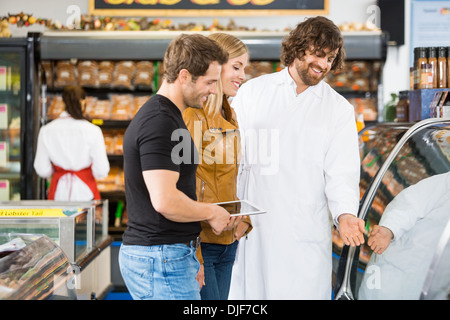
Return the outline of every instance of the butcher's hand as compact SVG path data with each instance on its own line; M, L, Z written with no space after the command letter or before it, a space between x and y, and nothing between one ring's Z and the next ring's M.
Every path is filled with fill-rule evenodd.
M372 230L369 237L368 242L368 244L373 251L374 252L378 254L382 254L387 248L390 244L394 236L391 230L385 227L381 226L375 225Z
M339 223L339 232L344 244L353 247L358 246L364 243L364 234L365 230L364 225L364 220L358 218L351 214L343 214L338 217Z

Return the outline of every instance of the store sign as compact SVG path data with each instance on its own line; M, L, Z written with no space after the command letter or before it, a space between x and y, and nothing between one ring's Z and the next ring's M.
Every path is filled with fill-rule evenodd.
M45 209L0 209L0 218L32 218L53 217L65 217L67 216L62 209L52 208L47 208Z
M411 30L410 53L410 65L413 66L414 59L414 55L413 51L415 47L432 47L449 46L450 32L450 1L446 0L441 1L413 0L411 3Z
M273 14L288 15L294 15L298 14L307 15L327 15L329 8L329 0L89 0L89 13L93 15L137 16L149 15L162 16L204 16L267 15Z

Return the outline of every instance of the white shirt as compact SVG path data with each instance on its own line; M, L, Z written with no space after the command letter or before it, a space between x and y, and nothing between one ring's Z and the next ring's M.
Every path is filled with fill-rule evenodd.
M389 228L394 233L394 238L388 248L381 254L372 254L359 289L358 299L384 299L403 299L410 300L419 298L433 258L438 246L439 240L450 218L450 171L424 179L399 193L389 204L382 215L379 225ZM450 269L440 280L434 280L441 285L441 298L446 299L450 282ZM441 258L446 260L448 266L450 257L445 255Z
M72 118L67 112L63 112L59 117L41 128L39 132L34 167L38 175L44 178L50 178L53 173L52 163L64 169L68 170L77 171L88 167L92 165L92 170L94 178L99 179L104 178L108 175L110 167L107 157L103 134L100 128L86 120L77 120ZM87 185L76 176L72 174L65 174L59 181L55 195L55 200L66 201L87 201L93 199L93 194Z
M230 299L331 299L331 230L329 211L335 223L338 216L343 213L357 214L359 201L359 175L360 165L356 125L353 106L323 81L297 95L295 84L286 67L280 72L266 75L250 80L241 87L231 104L237 113L243 145L243 157L238 184L238 196L251 202L268 212L252 217L253 229L248 238L240 241L237 258L233 271L230 293Z

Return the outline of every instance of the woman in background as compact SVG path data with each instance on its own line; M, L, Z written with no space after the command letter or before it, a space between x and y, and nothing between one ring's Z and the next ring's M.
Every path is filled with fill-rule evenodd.
M38 175L43 178L51 178L48 194L48 200L71 201L87 201L100 198L95 179L105 178L108 174L110 167L107 157L103 134L100 128L86 120L83 115L85 106L85 92L80 86L68 86L63 90L62 98L65 105L65 109L58 118L43 126L39 132L34 167Z
M214 203L237 200L236 191L236 183L240 153L240 137L236 115L230 106L227 98L235 96L240 85L246 79L244 70L249 60L248 49L242 41L231 35L223 33L213 33L208 37L214 40L225 50L229 53L229 60L222 68L221 76L217 84L217 95L210 95L202 109L189 108L184 111L183 118L190 133L199 151L200 159L196 173L197 195L197 201ZM197 254L201 267L197 278L201 288L200 292L202 300L227 300L229 291L232 267L234 262L239 239L251 230L250 218L246 217L232 230L226 231L219 235L213 233L209 224L202 222L201 245L197 251Z

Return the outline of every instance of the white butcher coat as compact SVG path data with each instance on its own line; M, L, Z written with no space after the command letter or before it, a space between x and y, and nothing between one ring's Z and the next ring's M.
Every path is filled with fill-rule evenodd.
M110 165L107 156L103 134L100 128L86 120L81 120L73 119L65 110L58 118L41 127L38 135L37 148L34 163L34 168L39 176L45 178L50 178L54 171L52 163L64 169L76 171L86 168L92 165L92 171L94 178L99 179L107 177L110 169ZM83 201L92 200L94 196L89 187L80 179L76 175L70 174L66 174L59 180L55 195L55 200L62 201Z
M331 299L332 258L330 213L335 223L338 216L343 213L357 214L359 202L359 183L360 165L354 107L323 81L297 95L295 83L286 68L279 72L262 76L248 81L241 87L231 103L237 113L243 145L243 155L238 184L238 196L266 210L266 214L252 216L253 231L240 241L232 276L229 299Z

